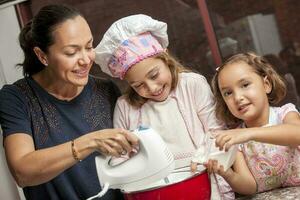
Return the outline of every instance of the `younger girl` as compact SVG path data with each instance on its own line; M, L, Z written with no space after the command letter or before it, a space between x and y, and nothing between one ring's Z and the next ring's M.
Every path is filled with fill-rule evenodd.
M118 99L115 109L114 116L114 126L133 130L142 125L154 128L162 137L174 155L176 168L189 166L196 149L200 147L207 147L207 151L209 150L206 142L206 132L222 128L215 118L213 95L205 78L201 75L190 72L180 64L168 53L166 49L168 45L167 24L153 19L145 15L134 15L123 18L117 21L108 29L100 43L96 48L96 61L104 72L114 77L126 80L130 86L127 92L123 96ZM218 182L221 187L213 191L213 199L233 199L234 197L225 181L219 176ZM221 189L222 196L218 195Z
M215 132L216 134L216 145L223 149L227 150L234 144L240 144L240 151L237 156L233 167L224 172L223 167L219 167L217 161L208 161L208 167L209 171L217 172L226 179L235 192L243 194L251 194L265 191L280 187L300 185L300 155L299 151L300 137L300 118L298 112L293 104L286 104L281 107L273 107L285 96L285 85L281 78L264 58L251 53L242 53L229 58L217 71L212 82L213 91L217 100L216 111L217 118L224 121L229 125L239 124L240 128Z

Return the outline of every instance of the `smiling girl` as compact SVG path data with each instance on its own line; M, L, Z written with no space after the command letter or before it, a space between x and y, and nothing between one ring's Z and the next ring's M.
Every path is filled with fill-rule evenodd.
M264 58L251 53L242 53L229 58L217 71L212 82L213 91L217 101L216 113L218 118L229 125L239 125L239 128L215 132L216 136L216 143L219 148L228 150L233 144L241 144L236 160L233 167L224 172L223 167L218 165L217 161L209 161L208 164L209 171L218 173L225 178L234 190L236 192L243 194L251 194L265 191L280 187L300 185L300 162L299 158L300 154L299 150L300 140L300 117L298 112L294 105L290 103L278 108L274 106L281 101L284 96L286 91L285 85L281 78Z
M203 147L206 152L210 151L207 141L207 136L206 132L222 128L216 119L215 114L215 109L212 92L209 85L203 76L192 72L186 69L169 54L167 50L168 43L167 24L145 15L133 15L121 19L117 21L108 29L103 38L96 48L96 58L95 62L100 65L101 69L111 76L126 80L130 86L127 92L123 96L118 99L114 113L114 127L129 129L134 130L141 125L151 127L160 134L173 154L175 159L175 165L176 169L190 166L193 156L198 148ZM231 189L222 177L218 176L218 188L212 192L212 199L235 199Z

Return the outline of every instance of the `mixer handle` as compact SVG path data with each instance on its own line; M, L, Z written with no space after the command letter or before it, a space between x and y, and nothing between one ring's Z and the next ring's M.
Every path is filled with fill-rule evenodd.
M138 149L134 149L130 152L120 156L121 157L115 157L113 156L109 158L108 163L109 166L114 167L119 165L125 162L134 156L139 152L139 147Z

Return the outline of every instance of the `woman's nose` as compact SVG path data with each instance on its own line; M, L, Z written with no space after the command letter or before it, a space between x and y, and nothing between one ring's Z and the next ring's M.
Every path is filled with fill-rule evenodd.
M79 64L82 65L89 64L91 61L90 54L89 53L84 51L83 53L82 51L81 57L79 59Z

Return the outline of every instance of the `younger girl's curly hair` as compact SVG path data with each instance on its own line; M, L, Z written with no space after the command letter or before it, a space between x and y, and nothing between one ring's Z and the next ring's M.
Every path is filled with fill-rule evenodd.
M271 106L275 106L277 104L285 97L286 93L286 86L282 77L274 70L272 66L265 58L250 52L245 53L240 53L233 56L228 59L218 68L216 73L213 78L211 84L214 95L216 102L216 117L220 120L226 123L230 127L238 125L242 121L233 115L232 115L227 106L222 96L221 92L219 88L218 79L220 73L225 67L234 63L244 62L245 63L252 67L255 73L264 78L265 76L270 81L272 89L268 95L268 99Z

